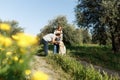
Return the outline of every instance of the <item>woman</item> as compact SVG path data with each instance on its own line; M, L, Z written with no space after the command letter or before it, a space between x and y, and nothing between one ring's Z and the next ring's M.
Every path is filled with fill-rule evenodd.
M54 32L54 34L60 34L60 37L55 39L57 41L62 41L63 39L63 35L62 28L59 24L57 28ZM59 53L59 44L56 44L55 42L54 47L54 52L53 50L54 54Z

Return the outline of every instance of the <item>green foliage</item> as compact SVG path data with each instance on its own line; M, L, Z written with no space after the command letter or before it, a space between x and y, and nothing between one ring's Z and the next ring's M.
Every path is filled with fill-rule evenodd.
M78 2L75 8L75 13L77 25L80 27L88 27L88 28L93 26L99 23L99 19L102 15L101 11L103 11L103 10L100 4L102 0L78 0Z
M54 60L54 64L53 62L54 66L56 64L60 66L61 66L61 67L66 73L70 74L72 78L70 79L73 80L118 80L118 78L114 77L109 77L105 72L103 75L99 73L101 72L95 70L92 66L93 65L86 67L84 67L78 62L74 59L67 55L66 56L56 55L50 55L48 58L50 59L47 61L51 62L49 61Z
M70 24L67 23L67 20L65 16L58 16L58 17L50 21L48 25L47 25L42 29L40 34L37 35L41 38L42 38L42 36L49 33L53 33L55 29L58 25L61 25L63 29L63 40L65 43L66 44L75 45L76 44L89 43L91 39L90 40L90 36L87 30L81 29L76 29L74 25Z
M75 44L79 44L83 41L80 40L82 39L81 36L80 31L77 31L73 25L68 24L68 25L63 28L63 40L65 43L66 44L74 45ZM75 36L75 34L76 34L76 35Z
M92 28L92 39L93 43L97 43L105 45L107 44L108 37L106 29L105 24L102 24L99 18L101 18L101 16L105 14L102 13L104 9L103 8L101 5L102 1L103 0L78 0L78 4L76 5L75 10L76 21L78 26L81 27L89 28L92 27L91 30Z
M24 80L26 79L25 70L30 69L29 63L31 60L29 59L32 59L32 55L27 53L27 50L26 53L22 53L21 50L21 48L17 47L19 46L13 45L10 47L6 47L8 48L2 47L1 48L3 49L0 49L0 79L3 78L3 80L17 80L15 79L20 80ZM25 48L24 50L26 50Z
M69 49L71 54L77 58L81 60L84 60L91 63L101 66L118 71L120 70L120 55L118 54L113 54L111 50L111 47L109 46L101 46L95 45L97 46L88 45L84 45L82 46L75 46L67 47L67 49Z
M9 21L8 23L10 24L12 28L10 33L11 35L15 34L19 32L24 32L24 30L20 25L19 27L19 23L16 21Z
M19 32L24 32L23 28L18 25L20 24L16 21L0 21L0 23L6 23L10 25L11 27L11 31L10 29L9 35L11 35L15 34ZM4 32L0 31L3 35Z
M88 31L87 29L83 29L82 31L83 43L91 43L91 36Z
M1 30L0 37L0 80L26 80L26 77L31 76L27 72L26 74L26 70L29 70L30 72L30 62L32 59L34 51L36 47L32 45L32 42L34 43L34 41L31 42L31 43L27 43L30 45L25 44L31 39L29 38L34 39L36 38L29 35L26 35L22 33L18 35L14 35L10 34L12 29L11 30L11 26L6 23L0 23L0 32Z
M100 26L102 27L94 28L94 30L92 36L92 42L95 43L100 43L98 44L103 45L110 44L111 41L109 40L110 38L109 37L109 33L106 31L108 31L105 26ZM98 26L97 24L96 26Z
M102 1L102 5L104 8L104 13L103 11L104 15L100 17L102 18L101 19L102 23L106 24L106 25L108 28L111 35L112 47L112 49L116 52L120 52L120 44L119 46L120 42L120 38L119 37L120 33L120 29L119 25L120 27L119 21L120 23L120 0L104 0Z
M119 25L120 27L119 21L120 23L120 0L78 0L78 4L76 5L75 10L76 21L78 26L81 27L89 28L92 27L92 34L93 40L95 43L99 42L97 43L105 45L108 44L107 41L112 42L112 48L114 51L115 52L120 52L120 39L119 37L120 33L120 29ZM111 41L108 40L112 39L111 40Z

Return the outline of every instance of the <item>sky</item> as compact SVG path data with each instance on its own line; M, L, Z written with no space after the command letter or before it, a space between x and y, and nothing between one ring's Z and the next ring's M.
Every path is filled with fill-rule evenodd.
M68 21L68 23L69 23L73 24L75 20L75 16L74 9L77 3L77 0L0 0L0 19L3 21L10 21L14 20L18 22L20 27L24 28L25 33L31 34L34 35L38 34L40 31L40 29L44 28L44 26L48 24L49 21L55 18L60 15L66 16L66 17Z

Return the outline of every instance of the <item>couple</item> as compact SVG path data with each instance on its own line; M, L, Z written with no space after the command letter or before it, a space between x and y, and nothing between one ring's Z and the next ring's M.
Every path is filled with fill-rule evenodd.
M61 26L57 26L59 27L54 31L54 35L53 33L46 34L48 35L43 36L42 42L44 46L44 49L45 55L48 55L48 43L50 43L54 44L54 49L53 53L56 54L57 53L62 54L62 55L66 53L66 49L64 43L62 42L63 36L62 31L62 27Z

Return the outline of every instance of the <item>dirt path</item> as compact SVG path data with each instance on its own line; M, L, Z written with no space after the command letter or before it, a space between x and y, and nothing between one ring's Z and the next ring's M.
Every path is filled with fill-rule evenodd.
M52 66L45 61L47 60L43 59L47 57L34 56L34 62L33 60L31 64L32 66L32 72L37 71L41 71L45 73L49 76L49 80L61 80L61 75L52 67L54 66ZM113 75L113 76L117 74L119 74L119 78L120 76L120 71L116 71L107 69L100 66L93 65L93 66L96 70L100 70L101 74L103 71L108 73L108 75ZM90 64L84 61L80 61L81 64L85 66L89 66Z
M100 70L101 74L103 71L105 72L109 75L114 75L112 76L118 75L120 79L120 71L111 70L106 68L100 67L102 66L93 65L93 66L96 70ZM80 61L81 64L85 66L90 66L92 64L90 64L85 61Z
M55 71L51 65L47 63L45 59L44 58L46 57L34 56L34 62L33 60L31 64L32 66L32 72L37 71L41 71L45 73L49 76L49 80L60 80L60 77L58 73L56 72Z

